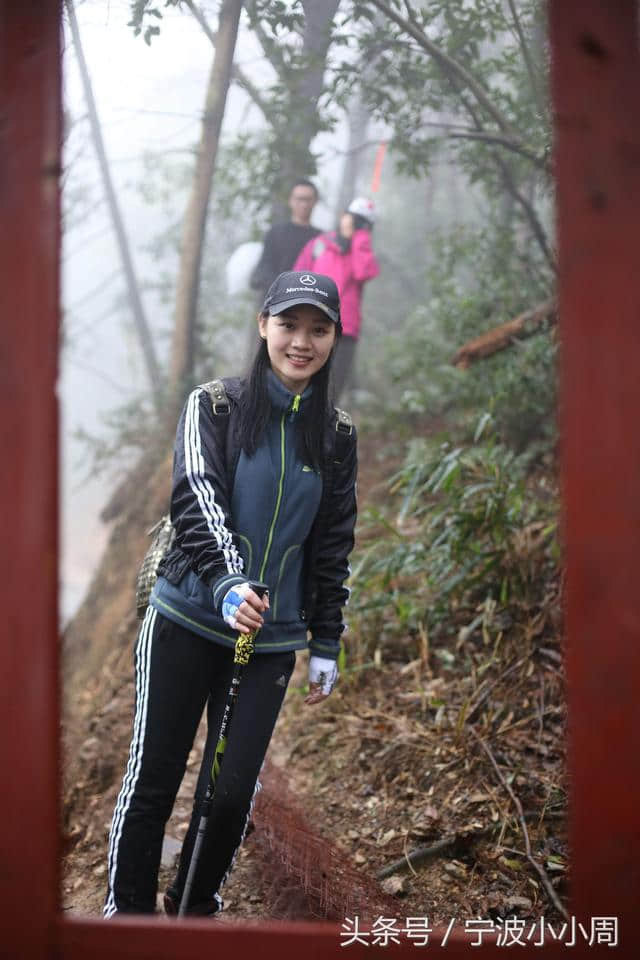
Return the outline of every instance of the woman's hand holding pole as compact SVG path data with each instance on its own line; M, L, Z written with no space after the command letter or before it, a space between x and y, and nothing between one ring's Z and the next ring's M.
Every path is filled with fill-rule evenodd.
M241 634L248 634L258 630L263 626L264 620L262 615L269 607L269 598L267 592L261 597L252 589L249 582L244 582L229 589L225 595L222 604L222 616L226 623Z

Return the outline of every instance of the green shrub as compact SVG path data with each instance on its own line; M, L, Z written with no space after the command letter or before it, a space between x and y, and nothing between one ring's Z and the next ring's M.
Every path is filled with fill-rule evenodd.
M390 493L397 497L394 520L387 509L368 508L360 523L359 550L354 564L352 609L358 641L357 655L364 658L372 655L371 645L419 634L426 627L432 636L458 635L459 626L487 620L482 611L490 610L496 625L513 622L539 602L547 581L557 570L556 501L552 491L537 488L535 479L527 476L525 460L499 440L493 419L487 412L479 421L473 442L462 446L417 437L409 444L404 465L390 483Z

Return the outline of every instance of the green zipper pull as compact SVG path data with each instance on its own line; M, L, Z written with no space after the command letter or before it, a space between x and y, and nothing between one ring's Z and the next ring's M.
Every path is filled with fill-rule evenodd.
M293 401L292 405L291 410L292 413L298 412L301 398L300 395L296 394Z

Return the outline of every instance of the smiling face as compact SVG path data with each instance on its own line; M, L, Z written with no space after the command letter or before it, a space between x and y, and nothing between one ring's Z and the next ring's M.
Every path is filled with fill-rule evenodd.
M258 321L261 336L266 339L268 352L272 370L285 387L295 394L303 393L313 375L322 368L329 358L336 338L335 324L318 308L307 304L302 304L291 307L277 316L259 316Z

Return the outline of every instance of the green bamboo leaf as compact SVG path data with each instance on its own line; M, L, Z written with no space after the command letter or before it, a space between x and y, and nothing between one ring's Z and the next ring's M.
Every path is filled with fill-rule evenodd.
M489 412L485 412L479 421L474 434L474 443L477 443L482 435L486 427L492 420L492 416Z

